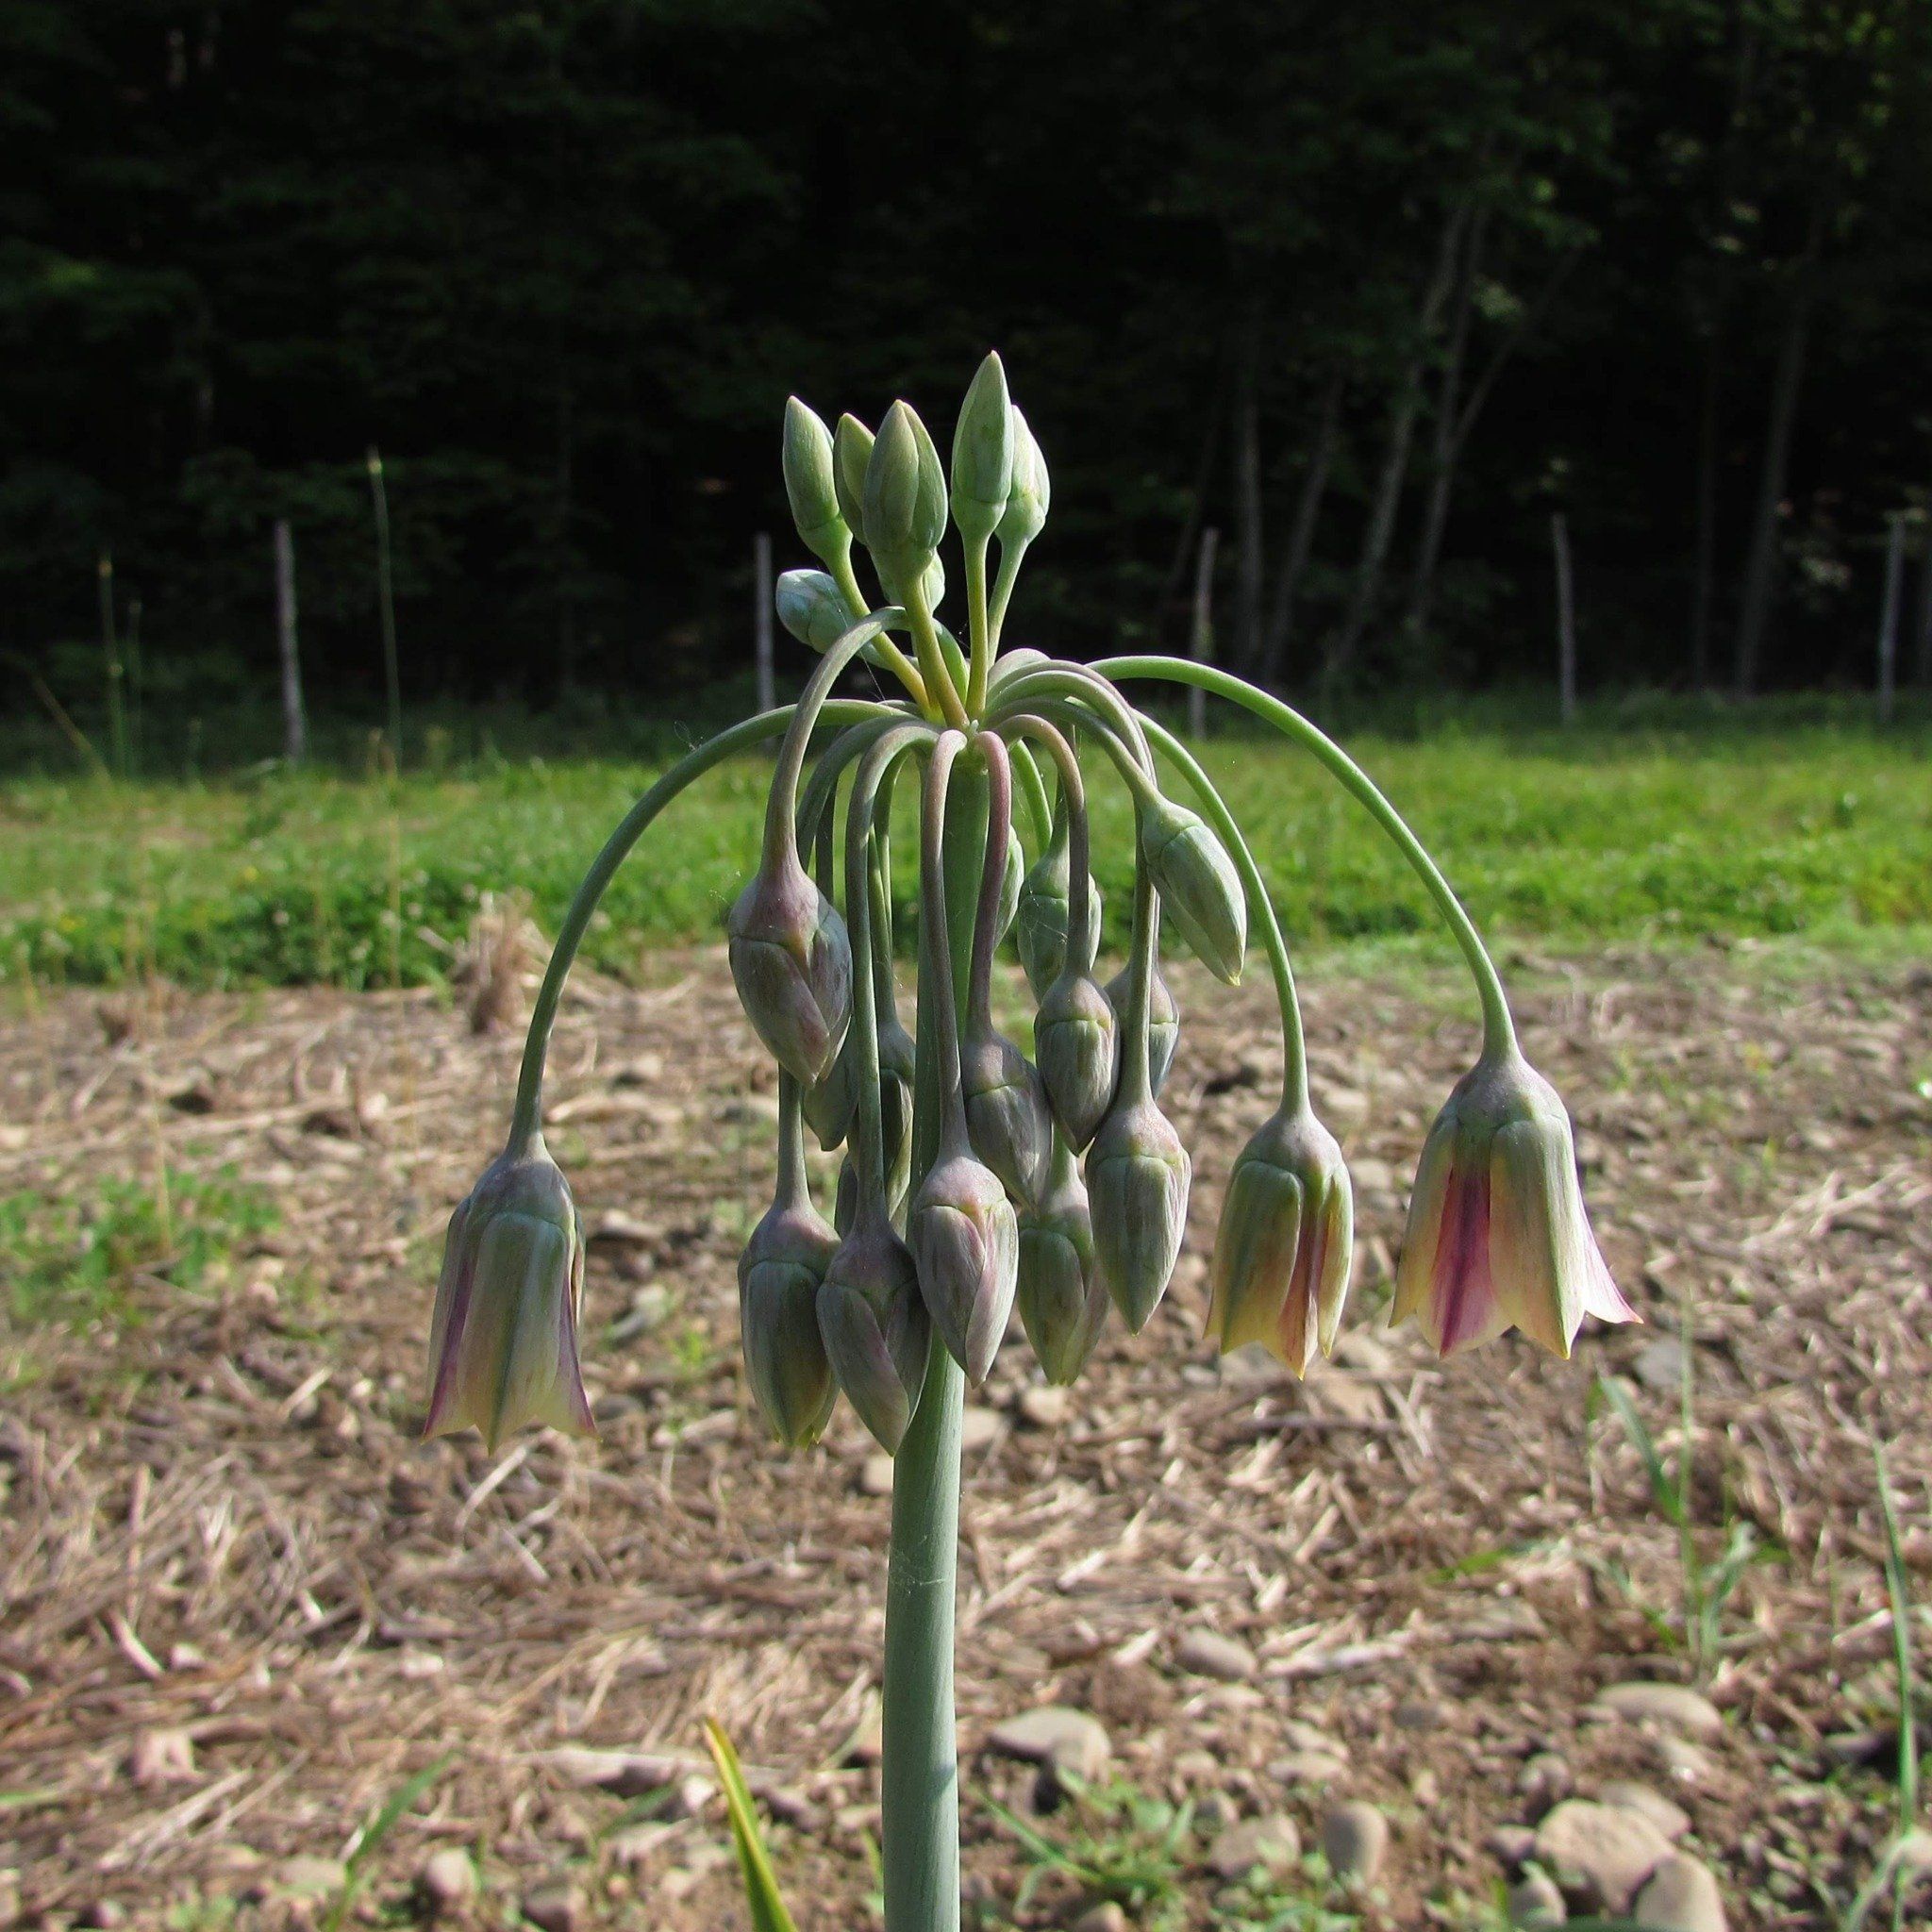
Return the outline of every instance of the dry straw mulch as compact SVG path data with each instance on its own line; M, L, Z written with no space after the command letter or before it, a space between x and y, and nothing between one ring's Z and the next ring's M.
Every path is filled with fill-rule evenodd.
M658 960L644 991L591 982L567 1008L553 1065L554 1140L592 1228L588 1350L602 1440L418 1444L422 1341L442 1220L500 1133L518 1041L425 996L58 997L0 1041L0 1195L230 1168L279 1204L280 1224L193 1293L137 1283L138 1324L14 1334L0 1354L19 1376L0 1404L0 1857L29 1914L119 1906L142 1924L299 1919L289 1858L340 1858L367 1812L441 1752L453 1759L368 1871L370 1901L398 1910L433 1849L480 1847L488 1923L547 1875L578 1888L582 1922L690 1928L737 1923L718 1807L689 1778L643 1807L587 1787L574 1746L694 1759L701 1714L724 1720L782 1815L776 1854L810 1924L864 1924L876 1774L852 1757L875 1711L887 1507L862 1487L869 1444L843 1410L821 1453L786 1460L762 1441L735 1364L733 1259L770 1178L771 1083L714 951ZM1887 1792L1874 1771L1833 1771L1836 1734L1861 1731L1883 1757L1890 1648L1870 1441L1888 1442L1917 1588L1929 1602L1932 975L1795 972L1749 954L1714 952L1521 965L1526 1046L1573 1100L1604 1247L1649 1325L1589 1335L1569 1366L1511 1341L1445 1367L1377 1320L1414 1150L1471 1042L1465 1007L1448 981L1309 975L1318 1099L1355 1165L1362 1252L1349 1343L1306 1388L1202 1347L1203 1262L1229 1157L1271 1103L1275 1033L1264 987L1228 996L1181 974L1187 1024L1171 1102L1198 1156L1191 1250L1164 1308L1138 1341L1114 1333L1057 1420L1017 1332L987 1389L963 1518L959 1688L967 1790L1024 1805L1031 1774L981 1751L991 1723L1045 1701L1083 1706L1109 1728L1116 1770L1146 1790L1188 1785L1312 1824L1322 1799L1280 1761L1320 1730L1347 1747L1346 1788L1386 1807L1395 1841L1370 1924L1418 1924L1424 1901L1495 1884L1491 1831L1533 1816L1526 1761L1554 1751L1579 1786L1635 1774L1677 1797L1742 1926L1809 1925L1868 1871ZM1603 1685L1689 1670L1651 1622L1676 1606L1676 1550L1615 1417L1586 1403L1593 1374L1619 1373L1670 1454L1677 1405L1659 1339L1692 1341L1700 1535L1714 1553L1728 1512L1787 1555L1744 1575L1708 1692L1727 1716L1721 1738L1693 1747L1589 1712ZM1229 1685L1179 1671L1176 1642L1203 1627L1244 1640L1259 1668ZM1020 1871L1011 1840L969 1803L967 1870L1008 1899Z

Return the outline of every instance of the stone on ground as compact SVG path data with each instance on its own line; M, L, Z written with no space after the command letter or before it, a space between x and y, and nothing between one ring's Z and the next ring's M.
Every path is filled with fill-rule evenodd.
M1085 1781L1092 1781L1104 1769L1110 1755L1110 1741L1103 1725L1089 1714L1067 1706L1046 1706L1023 1713L993 1727L988 1738L991 1748L1006 1755L1044 1765Z
M460 1848L445 1848L431 1855L425 1863L420 1877L420 1888L423 1899L433 1915L458 1910L475 1896L477 1883L474 1863L468 1852Z
M1725 1915L1716 1879L1707 1867L1684 1854L1674 1854L1663 1861L1639 1892L1634 1909L1637 1920L1657 1932L1726 1932Z
M1254 1651L1241 1641L1209 1630L1196 1628L1183 1634L1176 1648L1176 1663L1185 1672L1227 1682L1242 1681L1252 1676L1257 1666Z
M1723 1716L1707 1698L1686 1686L1640 1680L1612 1686L1598 1694L1596 1707L1631 1722L1652 1721L1679 1735L1700 1740L1719 1737L1723 1730Z
M1524 1928L1524 1932L1545 1932L1568 1924L1568 1911L1561 1890L1545 1874L1534 1870L1510 1888L1507 1899L1508 1920L1512 1927Z
M1674 1842L1690 1831L1691 1821L1689 1814L1672 1799L1649 1786L1636 1781L1620 1779L1604 1783L1598 1793L1599 1801L1645 1817L1668 1839Z
M1645 1817L1594 1801L1573 1799L1561 1803L1543 1819L1537 1831L1536 1855L1574 1902L1595 1910L1615 1913L1625 1911L1639 1888L1673 1851L1669 1840Z
M583 1901L575 1887L565 1881L552 1881L540 1885L525 1893L522 1901L523 1916L541 1932L577 1932L584 1922Z
M1324 1821L1321 1833L1321 1848L1337 1878L1366 1882L1374 1880L1386 1856L1390 1836L1388 1822L1378 1808L1364 1801L1352 1801L1330 1808Z
M1300 1856L1300 1837L1292 1822L1279 1814L1232 1824L1217 1836L1208 1854L1208 1864L1219 1876L1233 1882L1258 1867L1273 1874L1291 1866Z

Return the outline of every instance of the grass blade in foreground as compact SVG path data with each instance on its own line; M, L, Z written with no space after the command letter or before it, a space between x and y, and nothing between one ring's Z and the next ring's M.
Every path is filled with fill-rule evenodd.
M720 1777L747 1897L754 1932L796 1932L795 1924L782 1901L759 1828L754 1803L733 1746L716 1721L705 1720L706 1738Z

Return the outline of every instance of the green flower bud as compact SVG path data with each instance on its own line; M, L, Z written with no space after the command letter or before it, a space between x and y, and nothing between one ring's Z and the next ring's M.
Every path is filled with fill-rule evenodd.
M1011 1041L992 1029L974 1025L960 1046L962 1093L972 1146L1019 1202L1036 1201L1049 1177L1053 1134L1052 1116L1038 1071Z
M1352 1257L1352 1190L1340 1149L1332 1136L1305 1107L1294 1112L1273 1114L1247 1141L1230 1174L1211 1264L1211 1296L1206 1329L1224 1353L1257 1341L1298 1377L1306 1373L1319 1346L1324 1356L1331 1353L1349 1281Z
M580 1377L577 1334L583 1290L584 1246L580 1221L566 1180L537 1135L525 1147L499 1155L452 1214L434 1307L429 1349L430 1387L425 1439L476 1426L491 1452L505 1436L533 1423L589 1437L596 1433Z
M834 1229L841 1239L849 1235L856 1221L858 1196L857 1169L851 1155L847 1154L841 1161L835 1188Z
M747 1377L758 1406L777 1441L791 1448L808 1447L820 1439L836 1401L837 1388L818 1324L816 1298L840 1241L807 1197L779 1197L754 1229L739 1261L741 1329Z
M1180 1011L1171 989L1157 966L1152 974L1149 990L1149 1071L1151 1091L1158 1098L1169 1074L1178 1041ZM1106 995L1123 1030L1126 1024L1130 1000L1130 968L1124 968L1105 985Z
M952 455L952 518L969 544L988 539L1005 515L1013 482L1016 441L1014 421L1004 369L996 353L986 355L968 390L956 428Z
M1025 875L1017 905L1018 944L1024 969L1037 998L1043 997L1063 969L1071 907L1071 874L1068 822L1063 810L1056 812L1050 842ZM1089 931L1097 944L1101 930L1102 902L1099 890L1090 874L1088 883L1090 912ZM1075 964L1091 970L1091 958Z
M824 572L801 569L784 572L777 580L774 602L779 620L789 633L820 655L836 642L853 622L843 597L833 579Z
M1026 870L1024 848L1016 833L1009 829L1007 849L1007 863L1002 877L996 922L997 943L1003 943L1016 919Z
M1162 908L1174 921L1196 956L1228 986L1240 984L1246 941L1246 902L1241 883L1224 843L1197 813L1159 797L1141 811L1140 852L1160 896Z
M838 505L843 519L856 537L864 541L863 505L864 479L874 443L874 433L858 419L849 413L841 416L834 437L834 482Z
M850 530L841 509L835 485L832 438L822 420L795 395L788 400L785 416L782 465L786 489L793 521L806 546L826 562L834 561L849 551Z
M1113 1100L1119 1071L1119 1031L1114 1009L1105 991L1091 975L1069 968L1049 987L1035 1019L1035 1053L1043 1086L1057 1122L1075 1153L1087 1148Z
M804 1121L810 1126L823 1151L829 1152L846 1142L858 1103L858 1088L853 1067L853 1037L849 1030L846 1041L825 1074L803 1094Z
M908 1222L908 1234L926 1307L941 1339L975 1387L985 1380L1005 1333L1016 1289L1018 1236L1014 1213L996 1174L965 1146L942 1148L915 1198Z
M889 1453L896 1454L923 1388L931 1324L921 1294L914 1258L880 1209L861 1214L833 1256L816 1299L820 1331L838 1383L871 1433Z
M922 590L928 612L937 611L943 600L946 584L946 576L942 559L936 552L922 577Z
M1003 547L1030 545L1045 524L1050 501L1050 487L1046 462L1021 410L1015 406L1011 411L1014 448L1011 481L1006 506L995 530Z
M1084 1367L1104 1327L1110 1301L1096 1264L1089 1198L1069 1148L1063 1141L1057 1145L1050 1185L1040 1205L1020 1216L1017 1301L1025 1331L1049 1382L1062 1386L1071 1384Z
M851 1012L852 955L843 919L802 866L794 850L771 871L761 868L735 903L727 922L729 963L746 1016L781 1066L809 1088L827 1070L843 1041Z
M867 462L862 503L866 541L889 585L912 586L923 577L945 532L948 496L937 452L922 422L908 405L899 400L887 413Z
M1085 1158L1099 1272L1131 1333L1141 1332L1170 1282L1184 1234L1191 1171L1190 1158L1174 1126L1151 1099L1117 1103L1103 1122Z

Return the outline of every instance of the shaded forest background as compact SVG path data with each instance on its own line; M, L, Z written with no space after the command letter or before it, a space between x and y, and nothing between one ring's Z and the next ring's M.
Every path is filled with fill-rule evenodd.
M121 613L139 597L149 689L193 702L275 685L271 526L288 517L297 543L304 665L316 699L364 705L381 687L367 449L383 452L409 695L546 704L573 691L651 694L737 671L749 659L752 536L769 529L793 563L776 458L785 393L871 419L905 393L941 438L977 357L997 344L1054 470L1054 519L1027 575L1022 641L1079 653L1158 638L1180 644L1199 531L1219 528L1218 653L1278 685L1363 689L1441 678L1474 688L1549 674L1553 510L1574 541L1588 682L1756 689L1868 680L1887 517L1907 509L1917 551L1932 476L1932 11L1919 0L1689 0L1148 4L811 5L809 0L355 0L192 6L150 0L13 0L0 18L0 648L81 706L99 683L95 564L111 552ZM1932 621L1930 569L1910 580L1907 659ZM0 676L0 707L34 704L23 678Z

